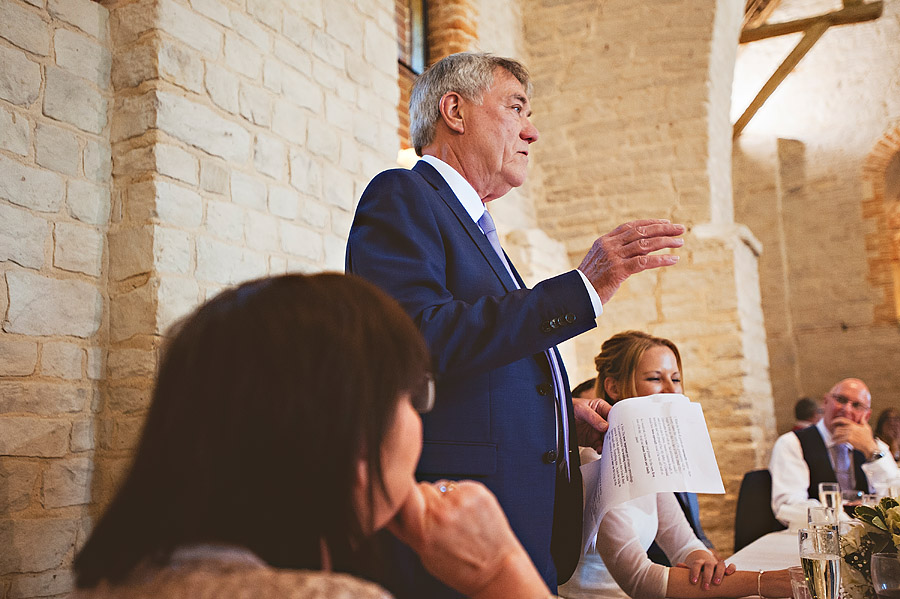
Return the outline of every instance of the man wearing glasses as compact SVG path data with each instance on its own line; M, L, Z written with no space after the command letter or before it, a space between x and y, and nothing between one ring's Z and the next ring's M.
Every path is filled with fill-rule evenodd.
M777 519L787 526L792 522L806 522L807 507L820 505L818 498L818 485L822 482L838 482L846 497L854 492L871 493L878 487L884 490L900 473L885 443L875 438L868 422L871 412L871 394L865 383L858 379L849 378L838 382L824 397L824 416L817 424L801 430L784 434L775 442L769 466L772 477L772 509Z

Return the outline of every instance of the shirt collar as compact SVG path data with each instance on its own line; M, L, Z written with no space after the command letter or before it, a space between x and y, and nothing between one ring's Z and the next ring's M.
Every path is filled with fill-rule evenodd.
M476 191L472 186L461 174L448 164L437 158L431 155L424 155L419 159L426 162L436 169L449 186L473 221L477 224L485 211L484 204Z
M833 447L835 444L833 441L832 436L830 432L827 428L824 423L824 416L815 425L821 436L826 447L829 448Z

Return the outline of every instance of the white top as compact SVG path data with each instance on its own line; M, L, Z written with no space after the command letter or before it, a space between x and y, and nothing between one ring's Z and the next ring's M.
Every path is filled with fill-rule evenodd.
M486 209L479 195L469 182L455 169L441 160L431 155L424 155L420 159L435 168L449 186L468 214L477 225ZM596 318L602 314L603 306L598 294L589 281L584 273L576 269L582 280L589 295Z
M810 483L809 469L804 459L800 442L795 433L789 432L780 436L773 447L769 468L772 478L772 509L777 519L787 526L806 525L808 507L821 505L820 501L808 498L808 490ZM900 475L900 470L890 454L889 446L876 438L879 449L886 453L884 457L873 462L863 464L862 468L868 480L871 493L877 487L884 488ZM835 444L822 419L815 425L828 449L832 448Z
M673 493L662 493L644 496L621 504L611 509L601 521L597 537L596 550L582 556L576 569L569 581L559 587L559 597L574 599L614 598L663 599L666 595L669 568L652 562L645 553L655 539L673 564L683 561L689 553L698 550L709 551L695 535ZM582 464L600 458L593 450L581 448Z

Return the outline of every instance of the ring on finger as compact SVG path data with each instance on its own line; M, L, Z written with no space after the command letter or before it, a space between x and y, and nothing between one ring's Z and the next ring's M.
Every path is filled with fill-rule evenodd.
M457 486L455 482L448 482L439 484L438 488L439 492L443 494L451 492L455 490Z

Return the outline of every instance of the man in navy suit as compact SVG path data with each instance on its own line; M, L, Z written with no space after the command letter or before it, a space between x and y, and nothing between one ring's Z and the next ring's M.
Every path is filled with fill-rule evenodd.
M604 305L627 277L643 270L675 264L677 255L650 255L656 250L681 247L684 228L664 220L642 220L626 224L597 239L578 269L546 280L528 289L502 250L486 204L525 182L530 144L538 140L538 131L530 121L530 82L526 69L516 61L478 53L463 53L447 57L429 68L415 83L410 103L412 143L422 158L412 170L394 169L376 175L361 197L348 240L345 269L375 282L400 302L420 328L432 352L437 389L435 408L424 416L424 445L417 474L423 480L468 478L482 481L497 495L511 525L551 589L571 575L580 554L582 494L577 445L598 445L609 407L601 400L579 400L574 406L556 345L593 327ZM457 596L421 576L413 593L422 597Z

